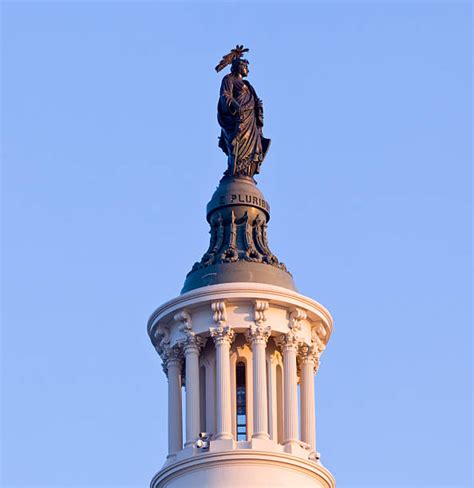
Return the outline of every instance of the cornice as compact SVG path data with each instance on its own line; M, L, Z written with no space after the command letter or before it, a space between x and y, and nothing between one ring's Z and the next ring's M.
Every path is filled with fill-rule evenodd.
M331 473L321 464L317 463L284 453L272 453L263 451L247 450L234 450L224 452L206 453L179 461L166 466L156 474L151 483L151 488L157 488L161 482L166 481L167 484L173 479L187 474L196 470L218 468L222 469L226 466L248 466L252 465L277 466L304 474L313 478L318 477L320 481L324 483L324 488L336 488L335 480Z
M328 341L333 329L333 320L331 315L327 309L317 301L286 288L265 284L240 282L238 283L228 283L213 285L192 290L181 295L166 302L155 310L149 318L147 328L151 337L152 329L159 321L183 308L190 307L196 304L209 303L221 300L235 300L250 299L267 300L271 303L279 303L283 305L292 305L306 310L317 316L322 320L326 327L328 332Z

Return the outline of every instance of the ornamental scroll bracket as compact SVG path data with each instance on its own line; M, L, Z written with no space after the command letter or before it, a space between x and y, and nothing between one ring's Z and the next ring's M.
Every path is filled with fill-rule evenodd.
M174 318L175 323L179 324L178 325L178 330L181 332L186 333L191 331L192 329L192 318L190 314L190 313L185 310L181 310L181 311L175 314L173 318Z
M217 325L214 327L210 327L209 330L210 334L213 339L216 346L225 342L230 345L233 341L235 336L234 332L230 326L226 324L227 318L227 314L225 301L211 302L211 309L213 313L212 317L214 322Z
M266 311L267 311L269 307L269 303L268 301L260 300L256 300L254 303L254 320L255 324L259 327L263 326L267 319L266 315Z
M266 312L269 307L268 301L260 300L256 300L254 303L254 324L250 325L245 334L247 342L251 344L260 343L266 343L271 333L271 326L265 326L265 322L267 321Z
M312 328L311 333L312 346L317 350L319 354L322 354L326 346L326 343L328 339L326 330L321 321L316 326Z
M182 310L173 316L175 321L178 325L178 330L184 335L179 341L180 346L184 349L185 354L190 351L195 351L198 355L206 343L206 339L199 336L192 329L192 318L190 313L186 310Z
M170 340L170 332L169 327L163 326L159 326L155 331L153 339L153 343L157 352L161 357L166 347L169 346Z
M301 330L301 326L302 326L301 322L307 318L307 316L306 312L298 308L295 308L290 311L289 316L289 323L288 325L291 331L296 333L297 332Z
M217 302L212 302L211 305L211 309L213 313L213 320L220 328L224 325L227 320L226 305L224 301L219 301Z

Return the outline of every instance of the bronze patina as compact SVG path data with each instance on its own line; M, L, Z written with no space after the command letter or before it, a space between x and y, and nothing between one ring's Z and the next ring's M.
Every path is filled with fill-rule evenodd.
M247 282L264 283L294 290L295 286L291 275L285 266L270 249L267 233L267 228L270 217L270 206L257 186L254 175L258 173L271 141L262 136L263 110L262 103L251 84L244 79L248 73L248 61L242 58L243 54L249 50L238 44L232 51L223 58L216 68L219 73L225 66L231 65L231 72L223 78L218 105L218 120L221 127L221 134L219 144L228 157L228 167L223 176L207 207L207 219L210 225L210 240L208 249L187 275L182 291L184 293L200 287L225 283Z
M228 167L224 175L233 176L251 176L258 173L269 147L271 141L263 136L263 105L252 85L244 78L248 76L249 70L249 62L241 56L249 50L238 44L229 54L225 55L215 69L218 73L227 65L231 64L231 72L224 77L221 84L218 106L218 121L221 128L221 134L219 138L219 146L228 157Z

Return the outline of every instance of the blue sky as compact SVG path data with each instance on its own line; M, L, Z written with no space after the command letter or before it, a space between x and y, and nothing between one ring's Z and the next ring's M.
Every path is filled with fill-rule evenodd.
M417 2L193 3L64 1L2 3L3 300L2 339L2 487L62 487L145 486L164 461L166 450L166 385L160 362L146 335L146 320L156 306L178 294L188 270L207 248L208 232L204 209L226 164L217 142L216 102L221 77L212 70L222 56L238 42L250 47L250 80L265 103L265 133L273 143L257 183L273 208L269 234L273 250L292 272L300 291L326 305L334 316L335 329L316 380L319 451L341 487L471 487L472 432L471 239L471 7L469 2Z

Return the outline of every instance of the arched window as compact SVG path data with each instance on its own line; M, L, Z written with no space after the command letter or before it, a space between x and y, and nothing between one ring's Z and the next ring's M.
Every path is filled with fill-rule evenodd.
M238 441L247 439L247 417L246 410L247 406L246 383L246 368L244 362L238 362L236 366L236 412L237 434L237 439Z

